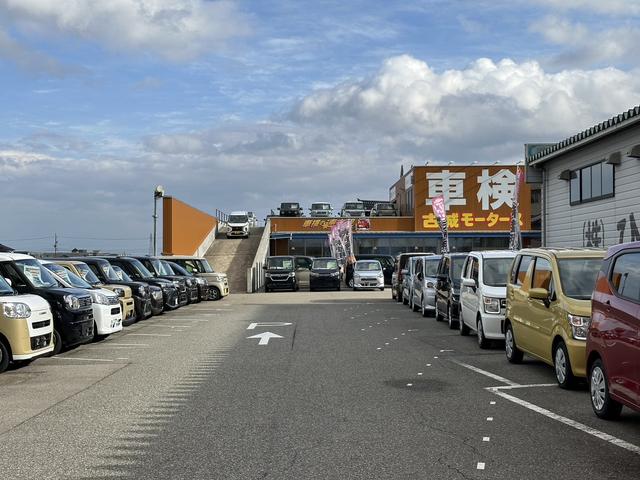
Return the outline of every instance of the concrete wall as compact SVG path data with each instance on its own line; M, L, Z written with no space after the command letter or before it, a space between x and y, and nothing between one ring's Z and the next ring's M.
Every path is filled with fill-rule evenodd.
M217 219L173 197L163 197L163 246L162 251L164 255L203 255L213 241L218 223Z
M638 188L640 184L640 160L624 156L632 146L640 143L640 126L635 126L602 138L603 139L542 164L545 171L545 177L543 191L545 205L543 241L546 246L557 247L579 247L588 246L607 247L625 241L631 241L640 227L640 192ZM622 152L622 164L614 166L614 194L612 198L603 199L577 205L570 205L570 182L558 178L562 171L578 169L606 159L614 152Z

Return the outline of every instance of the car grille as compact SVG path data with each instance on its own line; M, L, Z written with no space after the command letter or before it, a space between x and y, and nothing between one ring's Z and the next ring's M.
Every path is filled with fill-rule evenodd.
M46 321L34 322L32 323L32 327L35 329L37 329L45 327L50 325L50 320L44 320Z
M243 231L243 227L232 227L232 231Z
M271 278L272 280L277 281L286 281L289 277L289 275L273 275L272 273Z
M79 304L81 308L91 307L92 305L92 301L90 296L85 296L87 297L80 297L78 298Z

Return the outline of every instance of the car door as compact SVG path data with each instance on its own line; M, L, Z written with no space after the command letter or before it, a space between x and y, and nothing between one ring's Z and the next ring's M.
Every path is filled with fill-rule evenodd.
M608 295L604 302L605 321L600 322L601 334L605 341L605 366L609 380L611 392L635 404L640 405L640 344L640 252L631 252L621 254L614 260L609 277L611 284L613 295Z
M460 313L461 317L460 320L464 322L466 318L470 318L471 313L469 309L470 301L470 297L474 296L474 289L470 287L464 286L465 280L471 279L471 274L472 264L475 257L469 256L466 260L462 270L462 280L460 294L460 299L461 309Z
M423 258L417 258L415 262L414 269L413 281L412 292L414 304L415 303L419 305L422 289L422 279L424 278L423 269Z
M529 343L525 323L528 311L528 293L530 280L528 275L529 269L532 265L533 261L533 256L529 255L521 255L514 266L513 276L511 282L508 299L509 305L509 319L511 322L516 343L520 349L529 351Z
M470 279L474 281L476 285L476 288L469 287L470 290L468 298L468 314L466 317L467 321L467 325L474 329L477 327L476 322L476 316L480 306L479 303L482 290L479 277L480 263L480 258L474 257L472 262L470 265Z
M308 257L295 257L295 268L296 276L298 283L301 288L308 288L310 279L310 272L312 264L312 260Z
M437 311L443 313L447 311L449 280L449 256L444 256L441 260L438 270L438 278L436 284L436 303Z
M529 311L524 322L530 350L531 353L548 361L552 361L552 336L554 323L555 299L548 301L541 300L528 297ZM554 288L553 277L553 268L550 260L541 256L537 256L532 268L530 288L543 288L552 293Z

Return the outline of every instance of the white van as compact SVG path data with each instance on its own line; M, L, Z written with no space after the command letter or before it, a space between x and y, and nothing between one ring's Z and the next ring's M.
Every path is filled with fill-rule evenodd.
M227 223L228 223L228 229L226 234L227 238L238 237L249 238L250 230L250 221L249 217L248 212L244 211L234 211L229 215Z
M506 288L508 275L517 252L503 250L505 251L496 251L470 252L463 267L460 300L460 317L459 326L461 335L468 335L471 330L476 330L479 348L487 348L491 340L505 340L501 325L504 321L506 302Z

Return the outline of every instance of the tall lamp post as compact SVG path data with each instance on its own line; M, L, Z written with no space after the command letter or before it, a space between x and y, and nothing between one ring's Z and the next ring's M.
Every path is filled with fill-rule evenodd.
M163 186L159 185L155 188L154 195L154 202L153 225L153 255L156 256L157 254L157 217L158 219L157 210L157 199L164 197L164 190Z

